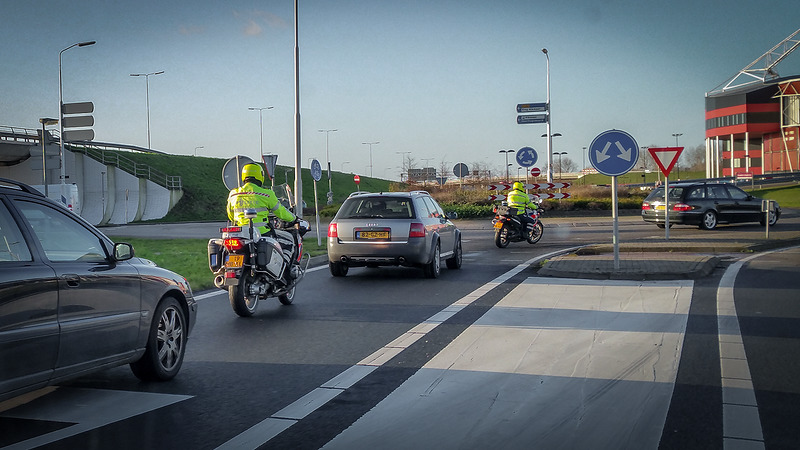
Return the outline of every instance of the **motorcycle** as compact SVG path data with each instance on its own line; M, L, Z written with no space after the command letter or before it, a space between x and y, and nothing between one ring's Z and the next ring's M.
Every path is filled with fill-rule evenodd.
M518 215L516 209L504 205L496 205L493 209L495 216L492 221L495 232L494 240L497 247L502 248L507 247L510 242L517 242L526 241L530 244L535 244L540 240L543 234L543 225L539 218L542 213L542 208L524 212L528 215L535 221L531 224L526 224L528 228L523 231L523 223Z
M244 215L249 221L249 226L237 226L231 225L220 228L222 239L210 239L208 245L209 267L214 274L214 283L216 287L228 291L230 303L235 313L241 317L251 317L255 312L259 301L271 297L277 297L281 304L289 306L293 301L297 284L304 276L310 261L310 255L304 254L302 237L309 231L309 223L301 219L293 225L271 216L271 223L276 236L261 235L257 227L253 226L253 220L257 215L255 210L247 210Z

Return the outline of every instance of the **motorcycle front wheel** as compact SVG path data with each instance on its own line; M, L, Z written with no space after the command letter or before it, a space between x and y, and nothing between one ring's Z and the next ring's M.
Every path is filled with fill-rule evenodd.
M543 234L543 226L541 222L537 222L532 230L528 231L526 235L526 239L529 244L536 244L541 238Z
M235 313L241 317L251 317L255 313L258 302L258 296L248 296L246 295L252 282L252 277L246 271L241 276L238 285L234 286L229 286L228 290L230 303Z
M278 299L282 305L291 305L293 301L295 294L296 289L296 285L295 284L286 294L280 295L279 294Z
M508 246L509 242L508 236L510 232L508 225L504 223L502 228L496 230L495 233L495 239L494 237L495 245L499 248L504 248Z

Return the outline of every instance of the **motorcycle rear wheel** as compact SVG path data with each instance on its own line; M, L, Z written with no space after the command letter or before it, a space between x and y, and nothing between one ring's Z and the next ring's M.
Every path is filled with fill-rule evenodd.
M543 226L541 222L537 222L531 231L526 232L526 241L530 244L536 244L541 238L543 234Z
M495 239L494 237L495 245L499 248L504 248L508 246L509 242L508 236L510 232L508 224L503 224L502 228L496 230L495 233Z
M252 317L256 310L258 302L258 297L256 296L247 297L246 294L250 285L252 284L252 277L247 273L243 273L237 286L229 286L228 290L230 303L235 313L241 317Z

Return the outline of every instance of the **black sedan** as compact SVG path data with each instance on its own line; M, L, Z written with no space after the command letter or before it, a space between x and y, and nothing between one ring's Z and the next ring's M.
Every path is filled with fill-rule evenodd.
M732 184L715 182L670 183L668 201L665 202L664 187L662 186L652 191L643 202L641 212L644 221L653 223L662 228L666 226L666 211L668 210L669 225L677 224L694 225L707 230L712 230L720 223L758 222L765 226L769 214L769 224L774 226L780 216L781 210L777 202L763 200L753 196Z
M86 221L23 183L0 178L0 401L97 370L129 363L134 374L142 380L167 380L176 376L181 367L188 337L196 319L197 307L189 284L182 276L157 266L150 261L134 257L132 245L113 242Z

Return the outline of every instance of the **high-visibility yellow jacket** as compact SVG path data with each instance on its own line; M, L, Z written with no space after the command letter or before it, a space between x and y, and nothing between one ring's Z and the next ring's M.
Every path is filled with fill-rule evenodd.
M252 221L261 234L267 233L271 228L268 219L270 212L282 220L289 222L295 220L296 216L285 208L280 202L273 191L248 182L240 187L230 191L227 202L227 210L228 218L237 225L244 226L249 225L249 221L245 216L245 210L250 209L256 210L258 216Z
M538 209L538 205L531 201L528 195L524 192L520 190L511 190L507 196L507 203L509 207L517 208L517 214L525 214L525 208L534 209Z

